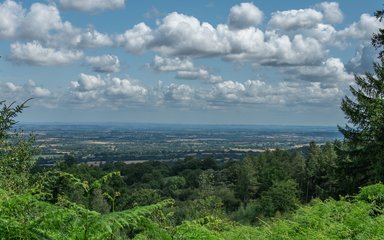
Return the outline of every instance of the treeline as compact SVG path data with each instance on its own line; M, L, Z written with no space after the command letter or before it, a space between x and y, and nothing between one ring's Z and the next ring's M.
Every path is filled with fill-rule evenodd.
M127 164L121 163L107 163L98 167L81 164L76 164L76 159L66 155L65 160L49 171L58 172L67 172L84 181L92 182L111 172L120 172L120 176L115 176L99 190L92 193L91 200L85 199L83 190L72 186L63 176L51 178L50 184L46 186L46 192L54 192L56 197L63 193L72 201L83 204L87 201L92 201L91 209L101 212L108 212L112 210L111 203L105 198L105 194L112 196L117 195L114 204L115 210L119 211L131 208L135 206L142 206L158 202L164 199L171 198L176 200L174 220L178 223L212 214L218 214L245 223L257 223L260 218L271 217L287 212L296 208L299 203L306 203L315 198L325 199L329 197L338 198L339 194L344 194L347 188L353 188L350 182L346 182L347 177L343 175L340 163L343 157L336 152L342 143L336 142L321 146L311 143L306 152L277 150L265 152L257 156L250 156L241 161L231 161L219 162L209 157L203 159L187 158L181 161L169 162L150 161L142 163Z

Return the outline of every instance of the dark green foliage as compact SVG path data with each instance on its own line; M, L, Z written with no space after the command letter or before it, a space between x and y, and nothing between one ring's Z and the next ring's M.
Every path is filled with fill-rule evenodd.
M297 184L294 180L290 179L285 181L274 182L272 186L266 191L262 193L260 200L259 198L260 206L259 212L264 216L268 217L272 217L276 215L276 213L282 213L291 211L295 209L299 204Z
M382 58L384 57L384 53L382 48L384 45L384 29L379 29L379 31L378 33L374 33L372 39L372 45L378 49L380 49L379 57ZM384 15L384 10L379 10L375 12L376 19L377 17L381 22Z
M382 64L374 64L375 75L368 73L364 76L355 76L356 83L359 88L351 87L351 92L356 100L354 101L347 96L343 99L341 107L352 126L338 127L344 136L348 148L346 149L350 154L355 169L365 173L364 177L360 177L362 181L379 181L383 180L384 172L383 162L384 152L384 84L384 69ZM364 179L366 177L369 179Z
M346 144L345 151L348 152L351 161L348 167L352 175L358 181L355 181L355 188L360 185L384 180L384 64L383 59L384 30L380 29L378 33L374 34L372 38L372 43L376 48L380 48L379 62L374 63L374 73L367 73L363 76L355 75L355 80L356 86L350 86L352 97L346 96L342 99L341 107L350 125L343 127L338 127L344 136ZM377 11L375 15L381 22L383 14L383 11Z
M241 201L242 203L246 205L248 201L252 198L254 198L257 192L259 187L258 178L255 165L253 159L249 157L247 157L241 162L236 166L235 173L236 173L235 192L237 196Z

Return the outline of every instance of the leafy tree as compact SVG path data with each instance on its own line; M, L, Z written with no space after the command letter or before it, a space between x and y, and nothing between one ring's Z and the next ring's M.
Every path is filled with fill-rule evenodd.
M290 211L296 208L299 205L297 183L293 180L285 180L287 181L274 182L270 189L268 191L264 191L260 199L261 207L259 210L263 213L264 216L272 217L277 213L282 213Z
M352 97L345 96L341 104L341 108L345 116L349 123L344 127L339 127L340 132L344 135L346 145L346 149L350 154L353 166L351 169L356 177L360 178L360 183L375 182L384 180L384 59L383 50L380 53L379 62L374 64L374 73L366 73L363 76L355 75L355 80L356 86L350 86ZM380 29L379 33L375 34L372 39L372 44L377 48L382 48L384 43L384 30ZM378 11L375 15L381 20L384 12Z
M241 201L245 206L251 198L257 193L259 187L259 183L257 177L257 175L253 161L253 158L249 157L246 157L243 161L239 162L236 167L236 179L235 192L237 196Z

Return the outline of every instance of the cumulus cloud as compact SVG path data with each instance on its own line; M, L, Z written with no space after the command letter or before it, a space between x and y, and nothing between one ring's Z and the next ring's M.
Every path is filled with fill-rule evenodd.
M286 35L280 35L273 31L274 32L267 32L266 41L256 49L253 51L228 54L223 58L234 61L252 62L255 65L279 66L294 65L314 65L320 63L326 55L326 52L321 43L312 37L306 37L300 34L294 36L292 39Z
M4 87L7 91L12 92L17 92L22 90L23 89L22 87L15 84L11 82L7 82L3 84L3 89Z
M272 106L288 106L298 104L319 105L333 103L340 100L343 92L336 87L332 88L323 88L320 83L310 83L306 85L295 84L291 84L287 82L281 82L276 85L272 85L260 80L248 80L244 82L228 81L216 84L213 90L209 94L207 98L208 103L215 106L225 106L228 104L260 104Z
M133 29L128 30L123 34L117 35L116 40L117 44L121 46L122 46L128 51L134 53L138 53L143 52L143 51L148 49L149 42L150 43L153 39L152 30L144 23L140 23L136 25L132 28Z
M96 72L103 72L108 73L119 72L120 70L120 64L119 59L117 56L113 55L101 55L103 56L87 57L85 58L86 62L94 68L92 69Z
M80 59L83 57L83 52L79 51L62 50L51 48L46 48L42 46L39 42L35 41L24 44L20 43L15 43L11 44L11 52L9 58L12 62L19 64L27 64L45 66L52 65L56 65L67 64Z
M46 45L50 47L62 48L64 47L74 49L72 48L80 49L91 48L108 47L114 45L113 39L107 34L101 33L96 30L92 27L89 27L85 29L77 28L73 26L69 22L65 22L62 28L56 32L40 36L41 41Z
M354 78L353 75L347 72L345 67L341 60L337 58L330 58L318 66L306 66L288 67L284 68L283 72L287 75L289 80L294 81L298 81L298 80L310 82L320 83L323 88L327 88L336 86L345 85L352 82Z
M215 28L210 24L206 22L201 22L194 17L174 12L166 16L153 34L152 40L148 46L158 51L164 55L173 56L203 56L216 55L222 53L226 48L217 36Z
M33 3L29 10L24 9L21 4L11 0L6 0L4 3L0 4L0 38L9 38L40 39L45 39L52 32L60 31L70 23L62 21L59 11L55 5L48 5L40 3Z
M70 22L62 20L60 13L56 6L52 4L33 3L29 10L23 8L22 5L10 0L8 0L1 4L0 5L0 38L11 39L15 38L21 40L35 41L38 40L44 47L61 48L87 48L111 46L113 45L113 41L111 37L106 34L101 33L91 27L84 29L74 27Z
M181 58L177 57L173 58L169 58L156 55L153 61L150 65L154 70L162 72L166 72L191 70L195 68L191 60L187 58Z
M0 95L5 99L11 99L18 102L22 102L29 98L34 98L30 103L34 105L37 105L49 108L56 107L57 99L54 93L50 90L40 85L36 84L33 80L29 80L24 84L18 84L10 82L0 83Z
M369 40L371 38L372 34L377 32L379 28L383 28L384 27L384 23L380 22L377 18L368 14L362 14L358 22L355 22L349 26L342 30L337 33L337 37L343 41L350 39L350 38L355 39L365 39Z
M367 72L373 72L373 64L377 59L377 51L369 44L362 44L357 50L353 58L346 64L346 68L348 72L359 74Z
M340 8L339 7L339 3L335 2L324 2L317 5L315 6L322 12L324 16L325 20L331 23L339 23L343 21L343 14Z
M31 38L42 38L48 34L52 30L60 30L63 26L64 23L62 22L59 11L55 6L51 5L47 5L39 3L35 3L31 5L30 11L26 14L20 27L20 34L26 37Z
M241 3L238 5L233 6L230 10L228 24L230 28L235 29L242 29L250 27L259 25L262 21L263 17L263 12L252 3Z
M125 3L125 0L84 0L78 1L80 0L60 0L60 3L63 8L87 12L92 12L106 10L111 10L116 9L123 8Z
M88 75L81 73L78 80L77 81L73 81L71 82L71 86L72 88L82 92L94 90L98 89L106 84L105 82L100 76Z
M24 89L28 89L29 91L32 95L32 97L47 97L51 95L51 91L50 90L36 85L36 84L33 80L29 80L27 84L24 87Z
M194 89L188 85L183 84L179 85L175 84L171 84L165 88L164 95L163 95L166 102L176 103L186 105L184 104L189 104L196 101L196 97L197 97L195 89Z
M2 3L0 3L0 38L11 38L15 36L17 31L17 29L21 23L25 13L21 5L11 0L7 0Z
M88 75L82 73L77 81L71 81L71 94L75 99L70 101L77 101L88 104L107 103L112 105L118 102L128 103L123 101L123 100L131 102L140 103L145 102L148 94L148 89L144 87L139 84L134 80L130 79L123 79L116 77L111 78L109 77L103 78L100 76Z
M111 46L113 45L113 41L109 35L101 33L92 28L89 28L85 30L75 29L72 32L73 38L73 46L79 47L82 48L93 48Z
M135 101L142 102L145 98L147 96L148 90L142 86L139 85L135 82L131 80L127 79L122 79L115 77L110 80L107 88L106 89L106 93L111 96L126 97L133 98Z
M293 30L299 29L310 28L315 27L317 24L322 22L323 18L322 13L317 11L313 9L298 9L300 10L278 11L273 13L271 18L268 24L269 28L274 29L280 29L288 31Z
M176 78L181 79L185 79L189 80L200 79L210 83L215 83L223 81L223 79L221 76L212 74L207 70L203 68L196 68L198 69L177 71L176 76Z
M219 82L223 80L221 76L210 73L210 71L202 67L196 68L192 62L189 58L178 58L180 57L171 58L158 56L156 55L153 61L149 66L153 69L160 72L176 72L176 78L181 79L185 79L192 80L199 79L204 80L211 83Z
M292 36L282 35L275 31L268 31L265 33L254 27L234 30L223 24L219 24L216 28L205 22L201 22L194 17L181 14L175 12L166 16L159 24L157 28L153 30L143 23L140 23L116 38L120 46L124 46L126 50L132 53L139 53L148 50L153 50L163 56L184 58L203 57L213 57L217 56L227 60L236 61L251 61L255 63L266 65L283 65L312 64L321 62L326 54L326 50L323 46L316 38L299 34Z

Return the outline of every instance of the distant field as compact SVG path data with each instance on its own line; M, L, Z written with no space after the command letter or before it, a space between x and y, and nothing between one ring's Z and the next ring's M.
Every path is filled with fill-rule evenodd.
M187 157L213 157L218 160L235 159L241 159L246 155L254 155L269 149L287 149L305 147L311 140L319 144L342 138L336 127L302 126L215 125L173 125L151 124L85 124L81 125L61 124L18 124L20 128L24 129L26 133L32 132L36 135L37 145L41 150L39 158L42 162L51 163L60 159L65 154L70 154L83 161L92 164L102 161L115 161L134 162L152 160L178 160Z

